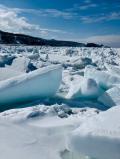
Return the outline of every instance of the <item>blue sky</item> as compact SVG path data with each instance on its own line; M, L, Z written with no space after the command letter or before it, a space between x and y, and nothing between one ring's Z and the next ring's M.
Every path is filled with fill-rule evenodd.
M120 0L81 0L0 0L0 29L6 31L21 33L23 33L35 36L51 39L51 38L67 40L73 40L81 42L91 42L102 43L106 45L110 45L114 47L120 47Z

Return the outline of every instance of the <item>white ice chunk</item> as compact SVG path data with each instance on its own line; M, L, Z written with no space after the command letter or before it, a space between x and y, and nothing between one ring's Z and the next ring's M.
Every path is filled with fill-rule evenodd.
M30 62L30 59L23 56L24 57L18 57L14 59L12 65L9 67L16 70L20 72L27 72L28 70L28 66Z
M87 78L93 78L95 81L96 79L96 81L102 88L107 89L111 88L112 87L117 84L120 84L120 77L119 77L115 75L109 74L108 72L96 70L95 68L91 67L86 67L84 72L84 76Z
M71 99L69 98L73 98L73 97L76 93L77 92L81 91L79 90L81 87L81 83L83 80L83 76L81 76L75 75L74 77L73 75L73 80L71 81L69 85L71 86L69 86L70 88L68 94L67 93L66 98Z
M116 74L114 75L120 76L120 66L116 66L112 65L108 64L110 65L106 64L105 66L107 69L111 74Z
M101 95L103 92L103 91L97 84L95 80L88 78L90 79L85 78L81 76L80 77L76 79L76 80L71 83L71 86L69 91L66 97L67 98L78 98L87 99L85 98L90 99L94 99Z
M98 98L98 101L102 103L106 106L110 107L118 105L120 105L120 88L116 87L114 87L108 90L104 93Z
M0 82L0 103L1 105L19 102L22 102L29 101L41 98L53 96L56 92L60 85L62 77L62 67L59 65L55 66L51 66L36 70L27 74L20 75L20 76L3 81Z
M100 159L120 159L120 106L116 106L118 107L113 107L113 108L105 112L102 112L98 115L93 117L85 122L78 128L72 132L68 139L68 147L69 151L71 151L77 154L83 154L89 156L93 158Z

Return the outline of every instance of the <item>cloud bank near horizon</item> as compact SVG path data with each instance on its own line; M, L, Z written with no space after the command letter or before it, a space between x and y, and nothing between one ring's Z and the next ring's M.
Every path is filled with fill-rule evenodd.
M42 8L37 9L33 8L33 9L29 8L25 8L9 7L5 5L1 4L0 7L0 30L17 33L21 33L30 35L35 36L46 38L67 39L65 40L73 39L73 40L87 43L88 42L92 42L106 45L114 47L120 47L120 42L119 44L120 38L120 34L116 34L107 32L103 34L98 32L89 34L89 25L91 26L96 24L97 23L109 22L112 23L112 21L119 21L120 19L120 13L119 11L113 12L114 11L109 11L109 15L108 13L104 14L103 13L99 13L99 17L96 16L98 15L85 15L79 14L79 11L85 11L94 8L98 8L98 6L96 3L92 3L90 0L86 0L82 5L74 4L72 8L62 9L64 10L49 8L42 9ZM57 19L63 19L64 21L68 21L68 23L72 23L72 21L79 21L81 25L85 25L88 26L88 36L86 31L85 33L85 37L78 32L78 36L74 31L76 26L75 25L73 30L72 28L70 32L66 27L64 29L59 27L59 29L54 22L51 27L43 27L42 23L42 19L39 23L34 23L34 22L30 20L29 16L26 16L26 14L35 17L50 18L54 19L54 21ZM104 27L100 29L104 29ZM74 26L69 26L72 27ZM77 40L80 39L82 40Z

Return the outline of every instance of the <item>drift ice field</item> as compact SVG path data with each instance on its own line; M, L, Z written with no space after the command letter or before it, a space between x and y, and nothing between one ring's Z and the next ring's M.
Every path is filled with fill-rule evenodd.
M120 48L87 48L83 47L79 48L75 47L63 47L13 46L1 45L0 48L0 159L62 159L120 159Z

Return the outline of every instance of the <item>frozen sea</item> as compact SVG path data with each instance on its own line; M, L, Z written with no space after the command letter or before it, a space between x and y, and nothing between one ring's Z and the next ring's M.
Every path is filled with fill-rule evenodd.
M0 48L0 149L1 159L49 159L120 159L120 49L110 48L79 48L55 47L11 46L1 45Z

